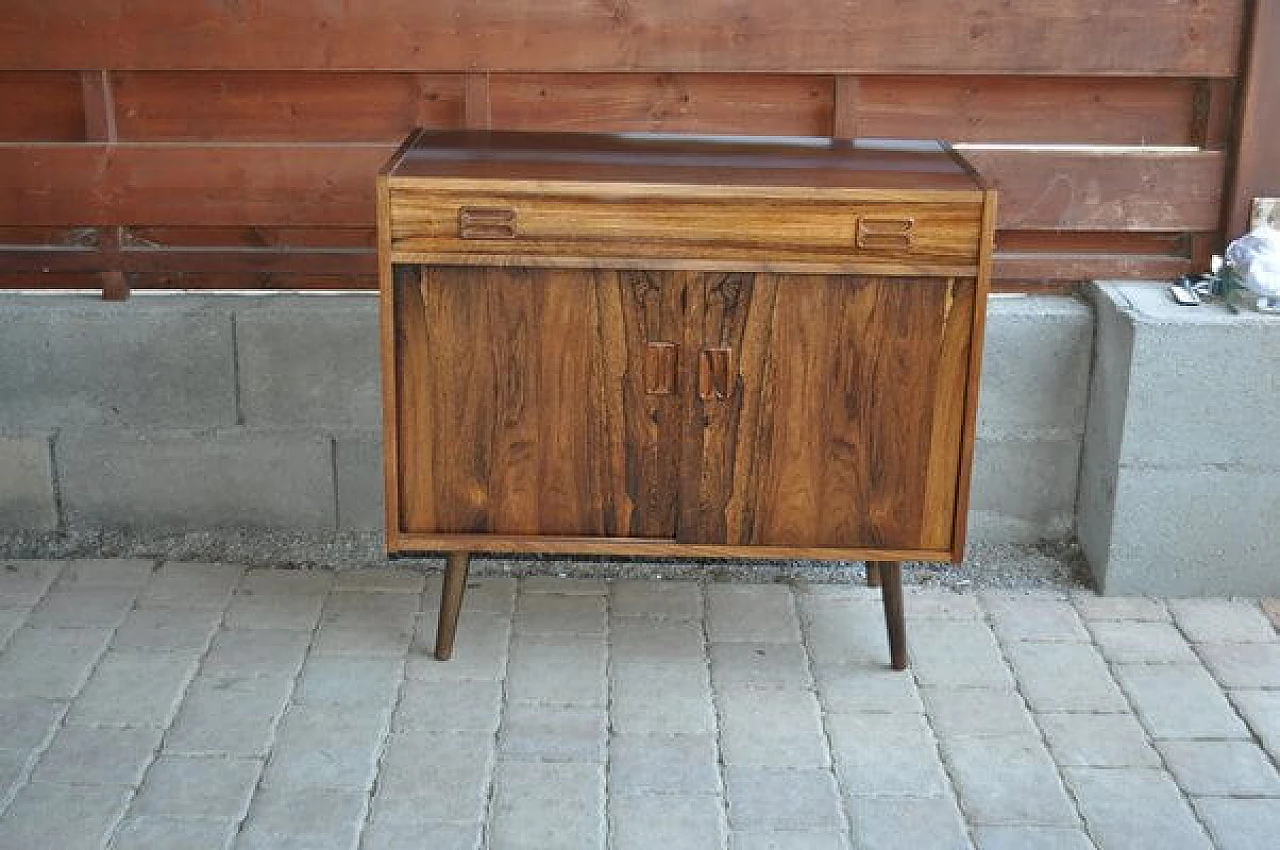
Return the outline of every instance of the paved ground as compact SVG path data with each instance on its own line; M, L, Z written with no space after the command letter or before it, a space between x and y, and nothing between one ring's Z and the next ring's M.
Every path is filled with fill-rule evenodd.
M860 587L488 578L471 582L455 660L441 664L430 658L439 579L401 571L304 572L147 561L14 562L0 564L0 846L12 850L265 848L395 850L614 848L779 850L873 848L1014 850L1275 849L1280 831L1280 653L1275 602L1103 599L1084 594L909 592L907 603L914 667L906 675L889 672L878 598Z

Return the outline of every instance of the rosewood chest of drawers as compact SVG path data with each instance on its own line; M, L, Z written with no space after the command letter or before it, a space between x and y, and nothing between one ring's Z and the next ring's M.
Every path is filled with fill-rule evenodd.
M995 199L958 154L937 143L722 137L415 131L378 177L388 549L393 554L449 552L437 655L449 657L471 552L585 553L610 555L863 560L881 577L894 667L906 666L899 563L904 560L955 561L962 557Z

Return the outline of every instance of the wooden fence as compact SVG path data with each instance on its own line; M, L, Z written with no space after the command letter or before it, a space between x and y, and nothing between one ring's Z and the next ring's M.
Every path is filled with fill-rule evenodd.
M1002 189L997 276L1001 287L1056 286L1097 277L1167 277L1190 270L1221 246L1223 221L1238 231L1244 198L1275 187L1280 116L1260 81L1280 79L1280 60L1251 45L1269 43L1280 56L1280 0L927 0L788 0L384 0L359 3L174 0L6 0L0 27L0 287L99 287L117 271L135 288L373 288L373 173L411 126L936 137L967 145L968 156Z

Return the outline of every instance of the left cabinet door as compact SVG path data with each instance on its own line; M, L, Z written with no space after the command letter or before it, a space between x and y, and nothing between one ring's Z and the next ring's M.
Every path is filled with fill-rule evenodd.
M683 330L682 280L676 272L404 265L394 269L399 521L403 533L520 536L673 538L675 533L678 449L681 422L679 344Z

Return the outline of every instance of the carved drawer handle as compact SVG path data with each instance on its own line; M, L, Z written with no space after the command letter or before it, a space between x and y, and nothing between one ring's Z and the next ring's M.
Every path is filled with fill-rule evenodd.
M729 398L732 388L730 376L732 349L727 347L713 347L703 349L700 354L699 369L699 397L705 401L712 400L723 400Z
M460 207L458 216L459 236L464 239L512 239L516 237L516 213L514 209L493 207Z
M644 378L646 395L671 395L677 393L678 355L678 344L669 342L649 342L646 349L645 372Z
M914 221L911 217L893 218L873 218L863 217L858 220L855 241L857 248L867 250L909 250L913 247L914 231Z

